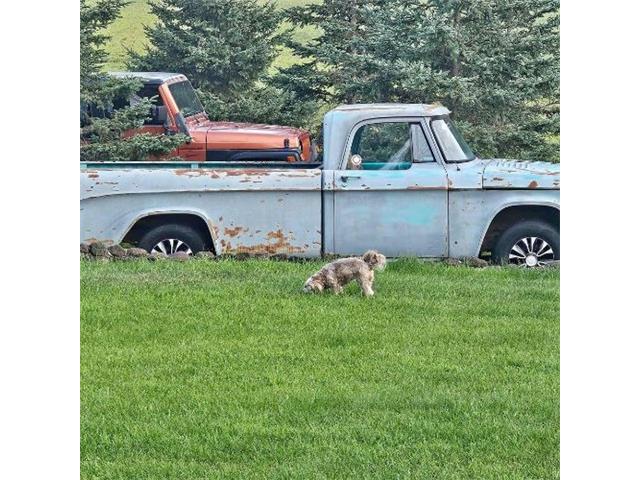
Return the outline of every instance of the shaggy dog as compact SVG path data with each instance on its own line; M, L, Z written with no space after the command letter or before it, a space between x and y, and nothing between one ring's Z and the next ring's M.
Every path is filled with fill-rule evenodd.
M303 289L304 293L317 292L322 292L326 289L330 289L336 294L341 293L344 286L348 284L351 280L356 280L365 296L373 296L374 292L372 286L374 279L374 270L383 270L386 264L386 257L374 250L370 250L365 253L362 258L354 257L339 259L326 265L319 271L310 277L305 283Z

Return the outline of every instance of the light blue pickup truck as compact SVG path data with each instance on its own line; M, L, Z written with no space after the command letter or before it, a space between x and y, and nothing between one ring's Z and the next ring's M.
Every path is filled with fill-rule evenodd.
M210 250L217 254L259 254L316 257L323 255L357 255L374 248L390 257L409 256L440 258L491 255L494 261L532 267L560 259L559 165L553 163L480 159L468 147L443 106L419 104L370 104L341 106L326 114L323 127L324 147L317 163L256 161L240 163L216 162L142 162L81 164L81 242L100 241L135 244L150 251L169 253Z

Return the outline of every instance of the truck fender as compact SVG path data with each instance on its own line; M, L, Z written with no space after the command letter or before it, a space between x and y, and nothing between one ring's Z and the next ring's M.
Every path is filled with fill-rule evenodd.
M152 209L144 210L135 217L129 224L120 238L118 243L121 243L124 239L139 221L145 218L161 215L186 215L199 217L205 224L211 238L215 252L222 252L218 236L218 228L208 217L204 212L196 209L180 209L164 208L162 209Z
M484 226L482 235L480 237L479 242L476 248L476 256L480 256L482 246L492 224L499 214L508 208L519 206L524 207L533 207L538 206L547 207L551 207L559 211L560 209L559 205L553 202L537 201L517 201L503 204L496 208L489 217L489 221Z

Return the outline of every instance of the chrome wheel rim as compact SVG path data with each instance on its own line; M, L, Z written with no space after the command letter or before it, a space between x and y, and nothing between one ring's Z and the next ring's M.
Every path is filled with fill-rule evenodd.
M164 239L159 242L152 248L152 252L161 253L168 255L171 255L179 252L183 252L191 255L193 252L188 244L178 239Z
M519 239L512 247L509 254L509 263L528 268L547 265L551 261L555 260L555 254L550 244L542 238L538 237L530 236Z

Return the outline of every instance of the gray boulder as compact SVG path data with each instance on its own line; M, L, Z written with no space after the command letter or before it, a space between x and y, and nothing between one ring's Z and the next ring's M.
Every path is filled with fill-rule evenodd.
M125 249L122 246L118 245L113 245L107 248L112 257L116 259L121 259L126 257L127 253Z
M147 251L141 248L135 247L131 247L133 248L126 249L126 256L129 258L147 258L149 254Z
M107 246L102 242L98 241L91 243L89 249L90 253L96 258L104 258L108 259L111 255Z

